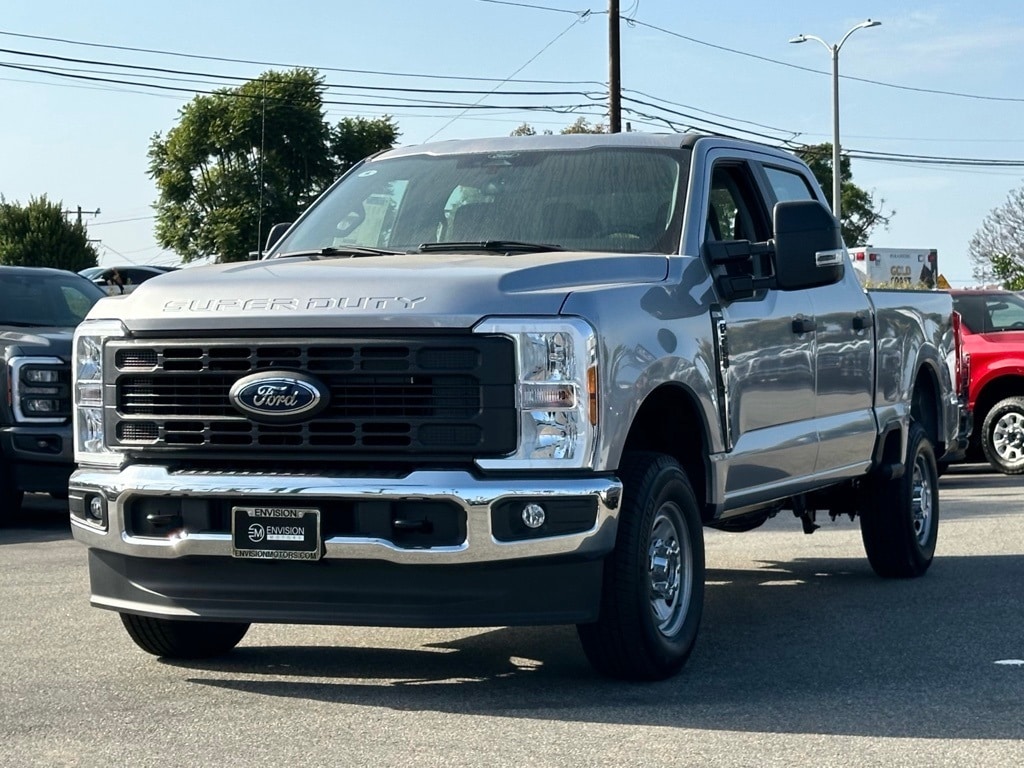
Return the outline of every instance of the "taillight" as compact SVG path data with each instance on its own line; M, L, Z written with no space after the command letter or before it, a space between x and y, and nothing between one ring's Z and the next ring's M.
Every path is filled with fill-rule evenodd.
M954 357L955 363L954 378L955 390L965 405L968 401L970 380L970 356L966 351L963 341L963 327L961 314L954 310L952 314L952 328L954 336Z

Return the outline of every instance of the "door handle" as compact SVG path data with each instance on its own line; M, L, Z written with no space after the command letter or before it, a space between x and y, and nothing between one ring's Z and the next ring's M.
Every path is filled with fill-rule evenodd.
M853 329L858 331L865 330L868 326L868 319L865 315L858 313L853 316L852 321L852 325Z
M816 323L814 319L801 316L798 316L792 320L792 331L797 334L802 334L812 332L816 330Z

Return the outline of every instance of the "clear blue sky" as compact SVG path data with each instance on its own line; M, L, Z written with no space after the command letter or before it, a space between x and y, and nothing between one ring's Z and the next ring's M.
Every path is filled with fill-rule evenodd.
M155 189L146 172L150 136L171 128L190 93L142 86L207 89L255 77L275 64L316 66L333 86L327 117L393 115L405 144L455 137L506 135L522 123L556 131L583 115L591 122L603 121L600 92L608 76L608 3L583 0L443 0L376 0L369 2L186 0L157 4L111 0L57 2L8 2L0 19L0 195L22 203L42 194L72 210L82 206L91 237L101 240L101 263L173 263L177 258L157 246L152 232ZM801 32L835 43L854 25L870 17L883 25L855 32L840 51L842 146L854 151L953 158L1024 161L1024 20L1019 2L850 2L731 0L701 4L674 0L620 0L621 26L622 83L633 130L665 131L666 122L765 134L772 143L831 141L831 55L820 43L787 44ZM895 211L891 226L871 237L875 246L938 248L941 271L955 287L972 284L967 245L987 214L1024 182L1024 167L970 167L855 159L853 180ZM477 95L399 93L388 87L485 91ZM107 84L29 71L25 67L126 82ZM570 114L511 109L526 104L575 108ZM506 91L575 91L569 95L502 97ZM138 66L202 73L148 77ZM429 100L478 105L476 109L440 109ZM356 106L355 100L391 106Z

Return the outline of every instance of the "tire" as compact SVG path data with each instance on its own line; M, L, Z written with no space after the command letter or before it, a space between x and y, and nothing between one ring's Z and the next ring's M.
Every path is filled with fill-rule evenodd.
M993 468L1007 475L1016 475L1024 473L1024 397L1011 397L998 402L986 415L983 422L981 441L984 456Z
M132 614L120 613L121 620L131 639L143 650L153 655L173 659L198 659L224 655L233 649L248 631L250 625L246 623L191 621L155 618Z
M913 422L909 431L904 473L898 478L874 481L869 487L860 511L861 533L868 559L877 575L889 578L909 578L921 576L927 571L934 557L939 521L938 472L933 448L921 425Z
M674 458L659 453L636 453L625 456L619 473L625 490L619 516L616 546L605 562L600 611L596 622L576 626L584 652L594 669L608 677L631 680L659 680L672 676L684 666L695 644L703 609L705 561L701 515L689 479Z

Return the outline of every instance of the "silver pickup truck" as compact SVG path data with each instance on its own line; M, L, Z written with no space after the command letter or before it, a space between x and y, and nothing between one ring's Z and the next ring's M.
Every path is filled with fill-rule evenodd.
M704 599L703 527L747 532L788 509L812 532L819 514L859 516L867 558L881 577L919 577L933 561L939 518L936 463L962 443L951 298L940 292L865 293L851 268L836 224L809 169L789 153L750 143L708 136L626 134L455 141L395 149L367 159L338 180L258 261L181 270L97 305L75 335L74 379L77 470L69 483L74 537L88 547L92 604L118 612L131 638L148 653L181 659L226 653L254 622L426 627L575 623L586 655L600 673L627 679L660 679L679 671L695 645Z

